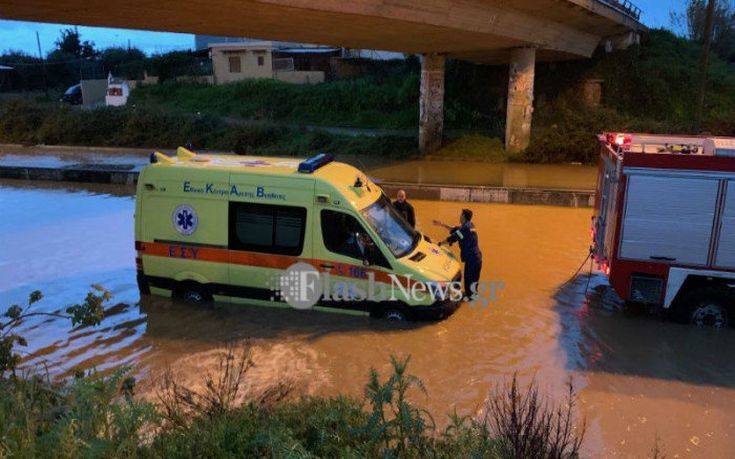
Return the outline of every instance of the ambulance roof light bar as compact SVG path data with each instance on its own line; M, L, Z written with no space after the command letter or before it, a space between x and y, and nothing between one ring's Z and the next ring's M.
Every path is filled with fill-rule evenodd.
M309 174L314 172L320 168L336 160L332 154L319 153L317 155L305 160L299 164L298 169L298 173L307 173Z

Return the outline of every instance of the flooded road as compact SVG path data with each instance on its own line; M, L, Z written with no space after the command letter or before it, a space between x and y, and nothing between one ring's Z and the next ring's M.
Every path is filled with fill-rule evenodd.
M301 393L329 395L339 393L361 394L371 366L386 372L389 356L412 356L410 371L423 379L430 396L415 399L441 421L455 409L461 414L475 414L492 387L517 373L525 383L535 377L545 391L560 399L570 376L580 393L580 414L587 419L586 455L600 456L646 456L658 438L667 457L688 456L726 457L735 451L735 364L728 350L735 349L734 330L707 331L618 312L601 276L595 275L588 281L586 274L563 286L588 253L590 212L584 209L472 204L485 259L484 279L505 282L498 302L485 309L466 305L444 322L401 326L359 317L243 306L222 306L213 310L199 309L152 296L140 303L135 280L132 188L62 185L0 181L0 306L22 302L33 289L41 289L46 297L36 307L50 312L83 299L90 283L102 284L116 295L100 327L70 330L65 320L29 321L22 332L28 339L26 366L45 364L54 375L70 375L76 367L106 369L130 364L141 378L140 389L150 390L161 371L170 365L183 378L195 381L206 371L213 370L225 342L243 343L250 338L256 364L250 383L263 386L274 379L293 380ZM455 222L463 203L415 202L420 228L435 239L443 236L443 231L428 224L432 218Z
M567 190L595 190L597 175L597 168L593 166L566 164L534 164L475 162L443 160L414 160L385 165L376 165L369 168L369 174L382 181L439 185L450 185L485 186L515 188L562 189Z
M500 163L475 161L427 160L398 160L386 158L340 155L340 160L366 171L377 181L437 185L454 185L565 190L594 190L596 184L597 168L589 165ZM0 166L58 168L89 168L100 167L122 171L138 171L149 162L150 149L81 148L68 148L57 150L51 147L16 147L0 145ZM169 155L175 155L175 150L162 150Z

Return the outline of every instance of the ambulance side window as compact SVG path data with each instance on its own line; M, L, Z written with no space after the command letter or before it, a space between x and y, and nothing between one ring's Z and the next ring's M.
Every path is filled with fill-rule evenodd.
M351 215L341 212L329 210L322 210L320 215L321 219L322 237L325 248L331 252L341 255L356 259L360 259L366 256L370 264L386 267L390 270L390 265L358 220ZM357 243L358 235L365 235L372 243L363 254L360 250Z
M229 214L229 249L288 255L301 255L303 248L306 214L306 208L283 206L276 206L259 204L231 202Z

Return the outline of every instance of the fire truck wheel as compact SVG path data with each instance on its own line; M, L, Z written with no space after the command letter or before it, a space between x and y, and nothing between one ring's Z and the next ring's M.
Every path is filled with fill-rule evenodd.
M729 316L733 311L734 302L732 293L728 289L720 287L709 287L691 292L683 299L682 303L687 307L689 322L694 325L700 327L724 328L729 325Z
M195 305L208 305L212 303L213 299L210 293L200 284L192 282L188 282L179 286L176 292L176 296L187 303Z

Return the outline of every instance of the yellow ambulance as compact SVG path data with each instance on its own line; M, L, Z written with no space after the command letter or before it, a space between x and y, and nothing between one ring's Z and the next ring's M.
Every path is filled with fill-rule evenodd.
M142 294L173 296L192 303L235 302L268 306L295 306L283 292L294 294L293 284L284 286L283 279L300 279L283 275L296 267L306 267L319 275L321 287L314 309L337 310L399 320L444 318L454 312L460 301L455 294L460 278L460 265L452 253L438 246L415 230L400 216L382 190L361 171L347 164L336 162L331 155L322 154L303 160L280 158L197 154L180 147L175 157L153 153L150 164L143 168L138 179L135 218L138 283Z

